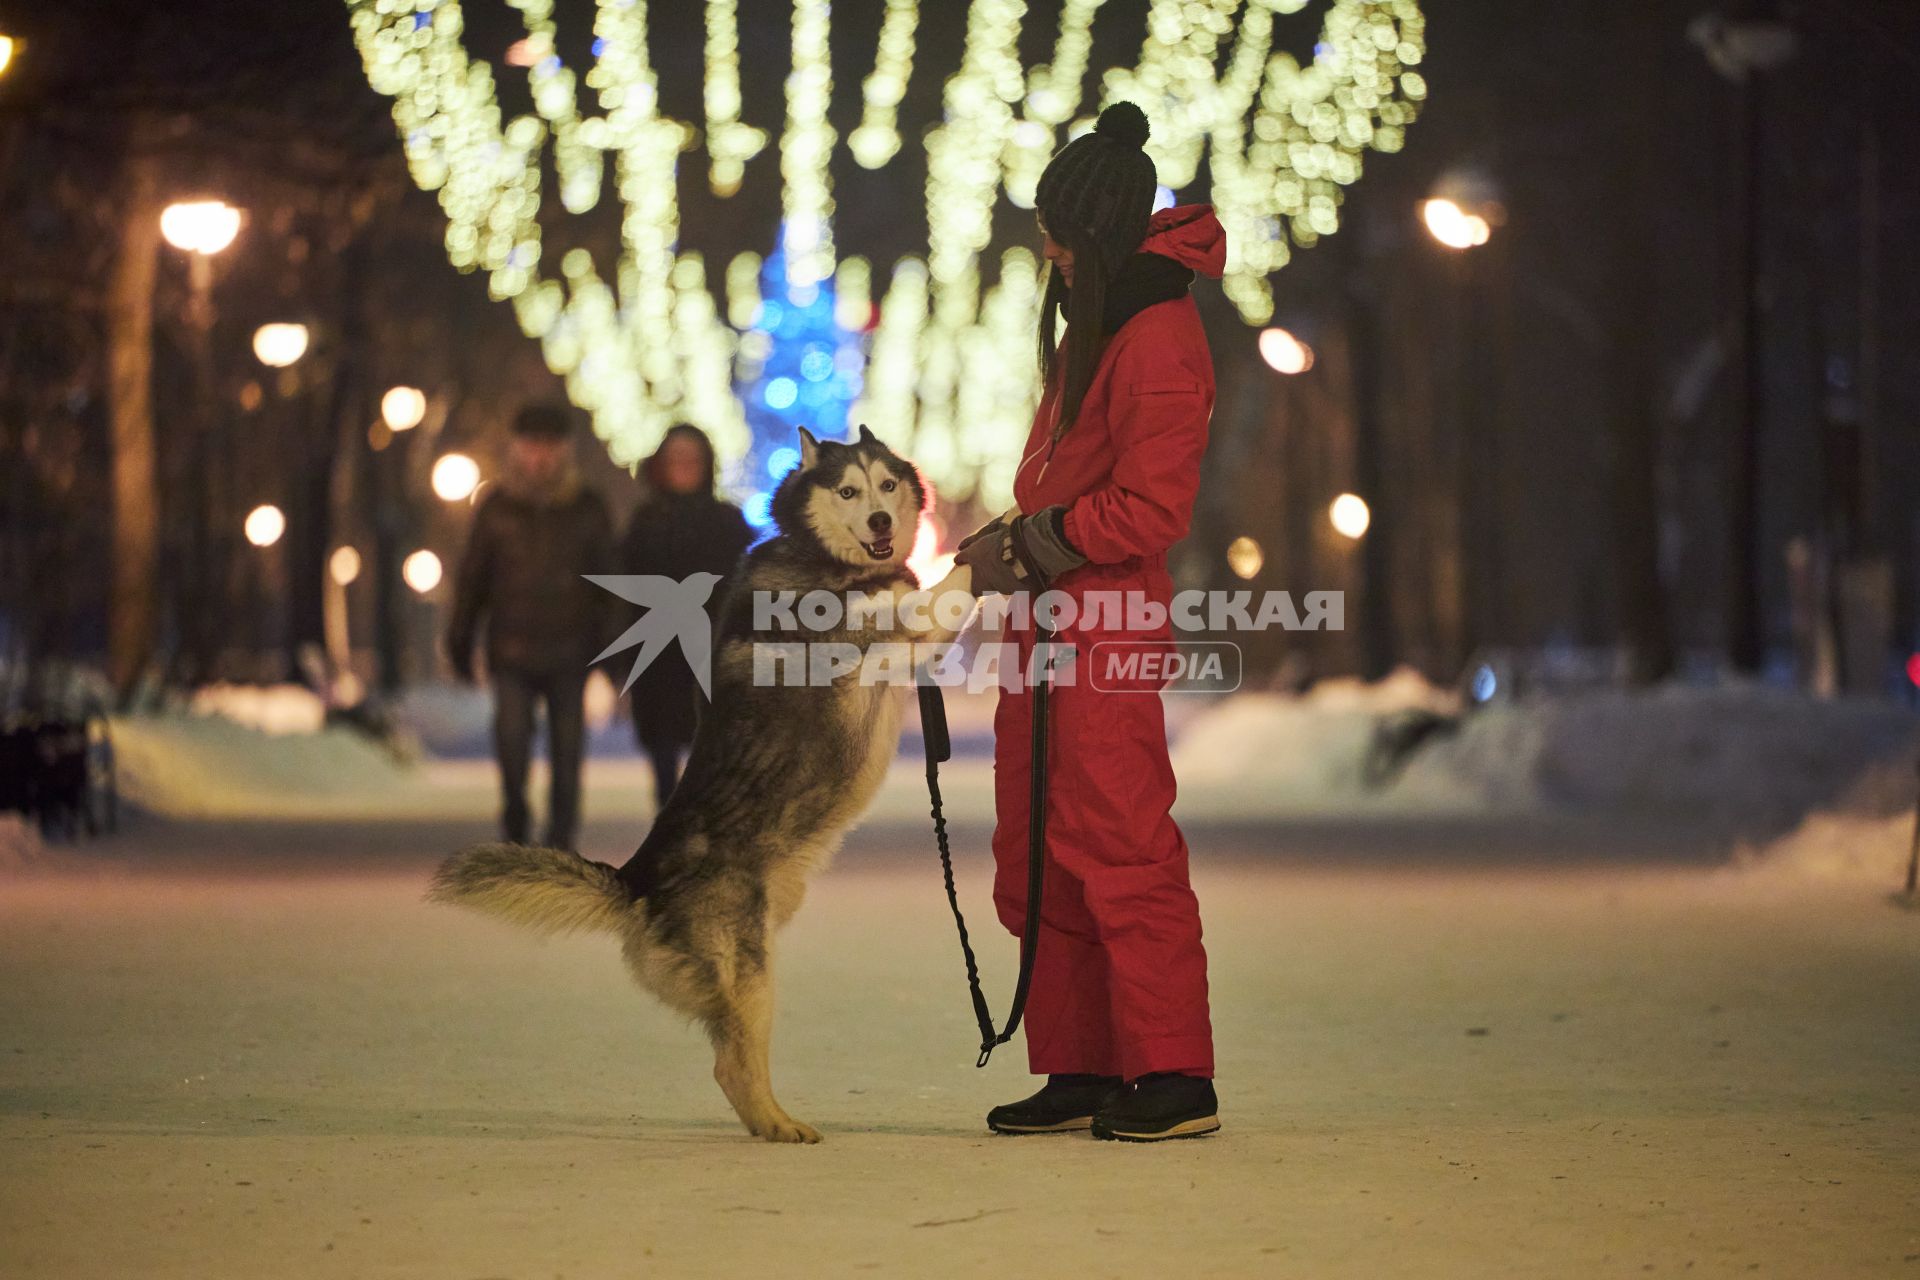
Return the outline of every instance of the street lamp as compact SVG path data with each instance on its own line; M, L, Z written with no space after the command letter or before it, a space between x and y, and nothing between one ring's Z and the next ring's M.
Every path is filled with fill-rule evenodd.
M1234 539L1227 548L1226 557L1230 570L1242 580L1251 580L1257 576L1264 564L1264 551L1258 542L1250 536L1242 535Z
M1493 228L1504 221L1505 211L1499 188L1488 175L1475 169L1455 169L1443 175L1429 198L1420 203L1419 212L1428 232L1438 243L1455 250L1464 250L1488 244Z
M424 418L427 406L426 395L419 389L405 385L392 387L382 396L381 413L383 421L390 430L397 433L406 431L418 426Z
M0 34L0 74L4 74L10 65L19 46L18 42L12 37Z
M230 245L239 232L242 216L240 210L220 200L175 202L162 211L160 223L163 237L174 247L203 257L219 253Z
M244 524L245 535L250 543L257 547L268 547L278 542L285 532L287 522L284 514L276 505L264 504L253 509L246 518Z
M308 327L298 323L269 323L257 328L253 338L253 351L262 364L275 368L286 368L300 360L310 344Z
M443 578L443 567L440 559L433 551L423 549L414 552L407 556L402 565L402 576L407 585L419 594L424 595L433 590Z
M1329 508L1329 519L1336 532L1351 540L1357 540L1365 535L1371 523L1370 507L1364 499L1354 493L1343 493L1334 499Z
M191 473L199 477L222 476L230 470L231 461L217 439L219 424L214 413L216 379L211 340L214 321L212 258L229 247L237 236L243 216L239 209L219 199L196 199L167 204L158 218L161 235L170 246L187 254L190 290L185 311L189 338L187 346L194 381L195 427L187 444ZM226 555L226 538L215 536L215 530L225 528L228 517L215 495L231 490L222 481L203 486L198 494L199 518L194 521L188 571L199 606L189 612L195 666L204 674L211 665L219 640L216 632L218 611L212 607L225 580L221 565Z
M449 453L436 460L431 475L432 488L438 497L450 502L464 500L472 495L479 484L480 470L476 461L467 455L459 453Z
M342 587L350 584L358 578L363 563L360 554L356 548L350 545L341 545L332 552L329 558L329 574L332 581Z
M1263 330L1258 339L1259 353L1269 367L1284 375L1300 374L1311 368L1314 361L1314 354L1309 346L1284 329L1275 327Z
M1436 241L1449 248L1462 250L1485 245L1491 237L1491 225L1485 217L1465 211L1455 200L1437 196L1423 202L1421 208L1422 218L1429 232Z

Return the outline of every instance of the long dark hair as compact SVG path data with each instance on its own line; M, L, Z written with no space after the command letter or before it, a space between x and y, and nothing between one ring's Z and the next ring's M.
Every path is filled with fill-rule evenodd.
M1076 284L1071 288L1049 263L1039 316L1038 353L1044 387L1052 388L1056 373L1063 370L1052 440L1057 443L1075 420L1104 348L1103 317L1115 266L1092 237L1070 227L1048 228L1048 233L1072 253ZM1057 317L1065 314L1066 332L1063 350L1057 334Z

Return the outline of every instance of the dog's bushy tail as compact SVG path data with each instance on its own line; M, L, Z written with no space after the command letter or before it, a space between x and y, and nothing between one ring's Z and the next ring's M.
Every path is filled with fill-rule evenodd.
M637 903L612 866L557 849L506 843L488 843L471 846L449 857L437 870L428 892L428 900L468 907L521 924L546 935L585 930L621 930L631 922Z

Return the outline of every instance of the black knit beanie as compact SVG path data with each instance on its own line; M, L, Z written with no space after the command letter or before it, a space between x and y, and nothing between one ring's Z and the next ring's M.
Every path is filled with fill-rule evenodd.
M567 438L573 431L573 413L570 407L546 403L525 405L516 415L511 425L513 435L540 439L556 440Z
M1157 185L1155 167L1143 149L1150 132L1145 114L1134 103L1115 102L1101 113L1094 130L1071 141L1052 157L1037 184L1035 205L1044 224L1058 240L1062 231L1079 233L1090 238L1101 251L1109 270L1116 271L1134 252L1146 235Z

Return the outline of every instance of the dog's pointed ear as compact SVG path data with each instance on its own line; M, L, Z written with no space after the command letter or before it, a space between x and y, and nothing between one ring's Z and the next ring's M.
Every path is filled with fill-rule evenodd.
M856 443L860 445L878 445L879 443L872 433L867 425L863 423L859 426L857 439Z
M815 466L818 458L819 442L808 429L802 427L798 429L800 447L801 469L806 470Z

